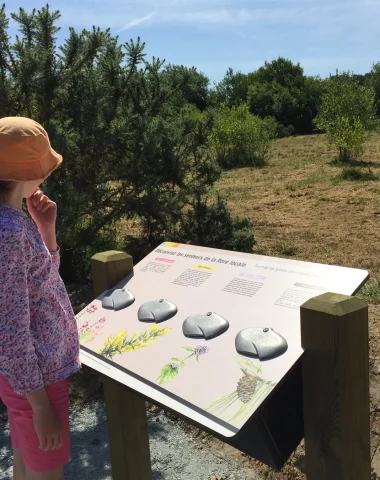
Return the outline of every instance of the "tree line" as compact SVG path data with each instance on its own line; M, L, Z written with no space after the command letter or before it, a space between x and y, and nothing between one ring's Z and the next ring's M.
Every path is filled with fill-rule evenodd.
M345 81L374 91L374 102L377 115L380 115L380 63L374 63L371 72L361 75L350 72L337 72L326 78L305 75L302 65L281 57L272 62L267 62L257 70L247 74L235 72L230 67L221 81L212 83L208 77L195 69L192 70L191 88L187 87L182 93L182 101L192 104L202 111L207 108L215 108L222 104L234 107L244 104L248 106L250 113L265 118L270 117L275 118L278 124L277 136L286 136L292 134L311 134L321 131L315 121L321 106L323 97L331 82ZM171 66L168 71L173 72L181 67Z

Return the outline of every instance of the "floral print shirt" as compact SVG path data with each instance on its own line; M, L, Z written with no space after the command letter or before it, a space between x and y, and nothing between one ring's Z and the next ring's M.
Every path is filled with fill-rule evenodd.
M24 395L35 391L47 385L68 377L80 368L79 353L79 342L76 321L65 287L59 273L59 252L49 252L34 223L23 211L8 206L0 205L0 375L6 377L16 393Z

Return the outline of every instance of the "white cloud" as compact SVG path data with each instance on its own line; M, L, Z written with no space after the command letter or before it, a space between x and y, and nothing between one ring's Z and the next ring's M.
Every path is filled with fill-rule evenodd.
M117 33L132 28L148 21L154 17L155 16L155 12L154 11L142 17L136 18L132 20L123 27L116 32Z

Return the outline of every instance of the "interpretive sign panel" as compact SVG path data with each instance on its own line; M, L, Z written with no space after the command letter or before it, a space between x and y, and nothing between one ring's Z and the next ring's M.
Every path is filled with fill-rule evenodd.
M169 408L226 437L233 437L275 389L302 355L300 332L300 306L311 298L328 291L349 295L353 295L368 277L367 271L206 248L167 242L158 247L134 267L134 272L109 291L105 292L77 315L83 363L131 388L144 396Z

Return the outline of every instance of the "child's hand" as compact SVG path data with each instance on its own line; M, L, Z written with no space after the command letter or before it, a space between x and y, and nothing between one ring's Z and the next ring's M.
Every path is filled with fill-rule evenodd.
M34 194L31 197L27 198L27 205L29 213L35 222L39 230L45 230L51 228L55 228L55 226L57 215L57 207L56 203L51 200L39 189L38 188Z
M55 413L50 405L49 405L33 413L33 422L39 441L39 448L46 451L49 450L54 450L60 448L63 444L64 438L62 425L61 424Z

